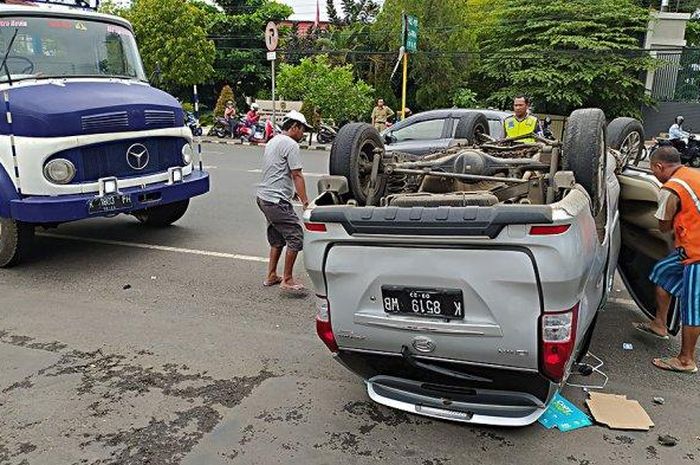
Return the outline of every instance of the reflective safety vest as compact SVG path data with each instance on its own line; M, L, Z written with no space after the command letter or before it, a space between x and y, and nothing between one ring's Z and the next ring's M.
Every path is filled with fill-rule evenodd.
M687 167L682 167L676 171L671 179L662 186L672 191L680 198L681 206L673 221L676 248L680 251L683 264L700 263L700 170Z
M514 116L510 116L505 119L504 122L505 133L507 138L511 138L535 132L538 126L538 119L534 116L530 115L525 117L521 122ZM534 143L537 141L533 138L524 138L526 139L521 139L517 142L530 143Z

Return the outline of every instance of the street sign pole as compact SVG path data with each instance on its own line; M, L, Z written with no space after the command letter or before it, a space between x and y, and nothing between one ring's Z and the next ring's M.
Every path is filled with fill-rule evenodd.
M268 50L267 58L271 63L271 85L272 107L272 121L273 127L276 123L276 72L275 67L276 57L276 51L279 41L279 35L277 25L271 21L266 25L265 38L266 46Z
M403 69L402 92L402 103L401 120L405 119L406 115L406 109L407 87L407 83L408 61L408 53L404 51L403 56Z
M275 75L276 73L275 68L275 64L276 60L273 59L271 62L272 87L271 93L272 95L272 120L273 128L276 124L276 82Z

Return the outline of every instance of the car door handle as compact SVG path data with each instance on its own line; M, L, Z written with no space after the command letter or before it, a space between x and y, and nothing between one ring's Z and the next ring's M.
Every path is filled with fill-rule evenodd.
M423 369L434 373L458 379L477 382L492 383L492 379L467 374L421 362L415 359L409 348L403 344L401 352L402 356L407 363L415 368Z

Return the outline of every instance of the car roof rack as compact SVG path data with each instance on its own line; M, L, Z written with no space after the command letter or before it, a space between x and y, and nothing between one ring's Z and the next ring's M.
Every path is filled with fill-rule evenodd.
M23 4L28 5L41 4L72 7L97 11L99 7L100 0L2 0L2 3L8 4L23 5Z

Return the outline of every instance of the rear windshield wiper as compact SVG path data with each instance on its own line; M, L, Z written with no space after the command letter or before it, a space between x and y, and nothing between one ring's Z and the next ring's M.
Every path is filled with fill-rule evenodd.
M9 56L11 49L18 34L19 29L16 28L12 37L7 47L1 65L0 63L0 68L4 68L6 73L9 84L12 85L12 81L11 74L7 65L7 60Z

